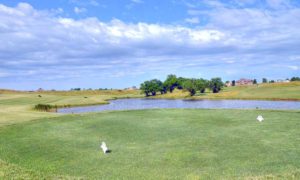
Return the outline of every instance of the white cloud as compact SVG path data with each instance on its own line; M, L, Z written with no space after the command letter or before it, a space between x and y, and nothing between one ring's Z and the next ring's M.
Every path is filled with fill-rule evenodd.
M81 0L69 0L69 3L74 4L78 6L99 6L99 3L95 0L83 0L85 1Z
M266 0L267 4L271 7L276 9L281 8L285 8L290 7L290 0Z
M74 7L74 12L77 14L83 13L87 11L85 8Z
M186 18L185 21L185 22L193 24L199 24L200 22L198 17L194 17L190 18Z
M142 3L144 2L141 0L131 0L131 2L135 3L139 3L137 4Z
M299 70L299 66L286 66L289 68L296 71L297 70Z
M168 25L144 23L128 23L115 19L109 22L103 22L96 18L75 19L62 17L62 15L57 16L51 11L40 11L25 3L21 3L14 7L8 7L0 4L0 68L4 70L0 76L19 78L43 78L50 74L52 78L107 77L120 77L129 76L134 77L138 74L163 75L167 73L197 74L202 71L207 76L224 76L223 69L235 70L234 76L239 75L243 77L252 76L252 73L261 73L261 76L270 77L267 73L280 75L282 68L290 65L291 70L299 69L300 65L298 58L300 54L300 30L300 9L294 8L274 11L255 9L228 8L224 7L206 11L194 10L210 18L207 25L195 28L178 25ZM199 19L192 19L189 23L199 23ZM284 71L281 76L288 77L289 71ZM269 66L276 63L277 67Z

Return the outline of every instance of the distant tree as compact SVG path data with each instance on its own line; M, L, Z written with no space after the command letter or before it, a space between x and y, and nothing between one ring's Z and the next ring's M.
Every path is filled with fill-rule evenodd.
M267 83L269 81L265 78L263 78L262 81L262 83Z
M140 85L140 90L147 96L149 96L150 90L150 81L146 81Z
M158 92L162 93L163 89L163 84L160 80L156 79L154 79L150 81L150 89L153 96L157 95L156 94L156 92Z
M174 89L178 86L178 83L176 75L171 74L169 75L168 75L166 80L164 81L164 85L169 92L172 93Z
M177 88L179 89L183 89L183 85L184 83L187 79L188 78L178 77L177 80Z
M275 83L275 81L274 80L270 80L269 83Z
M187 79L189 80L185 80L183 84L183 88L189 91L190 95L193 96L196 94L197 84L195 79Z
M236 81L234 80L231 82L232 86L235 86L236 85Z
M196 82L196 90L199 90L201 92L199 93L204 93L206 88L207 88L209 83L208 82L207 80L201 79L197 79Z
M253 84L257 84L257 80L255 78L253 81Z
M159 90L159 87L156 79L154 79L150 81L150 84L149 89L153 97L154 96L155 96L157 91Z
M145 81L145 82L141 84L140 88L145 95L147 96L151 93L152 96L155 96L157 92L160 92L162 94L164 93L165 89L162 82L160 80L156 79L153 79L149 81Z
M209 88L214 92L212 93L217 93L221 90L224 85L221 79L222 78L212 78L210 82L209 83Z
M291 81L300 81L300 77L293 77L292 76Z
M158 86L158 90L160 93L161 94L165 94L167 92L167 88L165 87L163 82L159 80L156 81L158 82L156 82Z

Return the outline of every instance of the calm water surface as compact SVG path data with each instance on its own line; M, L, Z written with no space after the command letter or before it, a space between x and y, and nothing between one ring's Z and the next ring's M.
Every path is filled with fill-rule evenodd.
M257 109L255 108L264 109L270 109L293 110L300 110L300 101L269 101L247 100L183 100L153 99L119 99L110 101L110 104L104 105L88 106L82 107L64 108L58 109L58 113L75 113L96 112L112 110L131 110L144 109L167 108L188 108L211 109Z

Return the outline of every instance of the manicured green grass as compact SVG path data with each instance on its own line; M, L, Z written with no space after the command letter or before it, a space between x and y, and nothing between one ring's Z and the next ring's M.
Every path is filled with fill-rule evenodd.
M173 110L151 110L112 112L78 115L68 115L57 117L47 118L0 128L0 160L0 179L10 179L23 177L36 178L74 178L79 177L89 179L218 179L260 178L300 179L300 112L294 111L225 110L189 110L175 109ZM106 155L102 153L99 147L101 141L105 141L112 152ZM257 122L256 118L260 113L265 117L265 121L261 123Z

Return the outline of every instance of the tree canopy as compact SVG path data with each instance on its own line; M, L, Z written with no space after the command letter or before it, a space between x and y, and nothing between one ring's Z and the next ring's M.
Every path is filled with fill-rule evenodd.
M181 89L189 91L190 95L194 96L198 90L201 93L205 93L205 89L210 88L215 93L219 92L222 88L224 86L222 81L221 78L213 78L211 81L203 79L189 78L177 77L176 75L170 74L170 76L169 74L164 82L163 82L157 79L153 79L145 82L141 84L140 88L142 91L146 96L151 96L149 95L155 96L158 91L161 95L168 92L168 90L171 94L175 88Z

